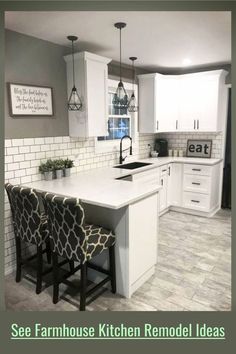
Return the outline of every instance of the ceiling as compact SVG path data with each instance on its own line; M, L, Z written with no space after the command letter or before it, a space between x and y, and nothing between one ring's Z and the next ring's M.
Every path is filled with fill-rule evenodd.
M119 31L113 27L115 22L126 22L127 26L122 32L122 62L130 65L129 56L138 56L136 65L144 69L153 70L160 68L169 68L196 67L230 63L231 59L231 12L183 12L160 12L136 11L132 12L110 11L85 11L83 12L6 12L5 24L7 29L22 33L62 45L68 45L66 35L76 35L80 38L77 45L78 51L85 50L111 58L115 61L119 61Z

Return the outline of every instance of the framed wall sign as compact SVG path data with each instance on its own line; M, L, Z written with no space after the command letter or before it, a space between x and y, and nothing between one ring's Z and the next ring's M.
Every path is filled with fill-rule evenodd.
M51 87L32 85L20 84L12 83L8 83L9 96L10 114L12 117L19 116L53 116L53 102L52 89Z
M211 156L212 144L212 140L188 140L187 143L187 149L186 156L189 157L208 158L212 157Z

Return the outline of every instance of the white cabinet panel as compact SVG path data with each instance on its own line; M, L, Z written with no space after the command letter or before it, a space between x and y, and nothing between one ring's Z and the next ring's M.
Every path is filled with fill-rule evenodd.
M167 193L168 181L168 177L167 173L165 174L160 176L160 183L162 187L162 188L159 193L160 193L160 212L161 212L167 208Z
M168 165L168 183L167 198L167 202L168 206L182 206L182 200L183 170L183 164L179 163L173 163Z
M81 111L72 111L68 112L69 122L69 134L73 137L94 137L107 135L108 109L108 89L107 85L108 73L108 69L107 65L112 60L110 59L86 52L83 52L74 54L75 62L75 84L81 97L83 105ZM67 83L68 97L72 88L72 55L68 55L64 57L67 65Z
M131 284L137 282L141 276L156 264L157 260L157 245L158 223L157 211L158 201L158 195L157 193L129 206L128 212L129 222L129 264L130 276L129 280Z
M139 132L144 133L171 132L179 131L188 132L216 132L224 129L227 115L227 88L225 84L225 78L228 73L224 70L215 70L211 71L190 74L178 75L147 74L138 76L139 80Z

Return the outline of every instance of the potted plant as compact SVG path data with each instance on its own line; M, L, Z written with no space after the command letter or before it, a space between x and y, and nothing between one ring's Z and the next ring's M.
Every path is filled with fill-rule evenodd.
M39 171L44 174L45 181L46 180L52 180L53 178L53 171L54 169L53 162L52 160L48 160L44 163L42 162L39 167Z
M64 176L66 177L70 176L71 169L74 165L74 164L73 160L71 160L67 158L67 159L64 160Z
M64 161L62 159L58 159L53 161L54 167L54 169L56 173L56 178L58 179L62 178L63 174L64 165Z

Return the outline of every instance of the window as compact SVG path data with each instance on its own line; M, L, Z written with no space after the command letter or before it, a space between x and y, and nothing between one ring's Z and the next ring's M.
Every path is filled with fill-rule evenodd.
M108 130L108 134L107 136L97 137L98 141L121 139L124 135L130 135L131 133L131 118L127 109L128 108L116 109L113 107L112 102L114 96L114 92L109 92L109 111Z
M114 152L119 150L119 143L121 138L125 135L130 135L133 140L133 147L135 147L136 138L137 134L137 113L131 113L126 109L115 109L112 104L113 97L116 91L116 89L119 81L110 79L108 81L108 115L109 115L107 124L108 130L107 136L101 136L95 138L95 153L103 153ZM128 82L124 82L125 88L129 98L132 93L132 84ZM137 85L135 85L135 94L137 98L137 94Z

